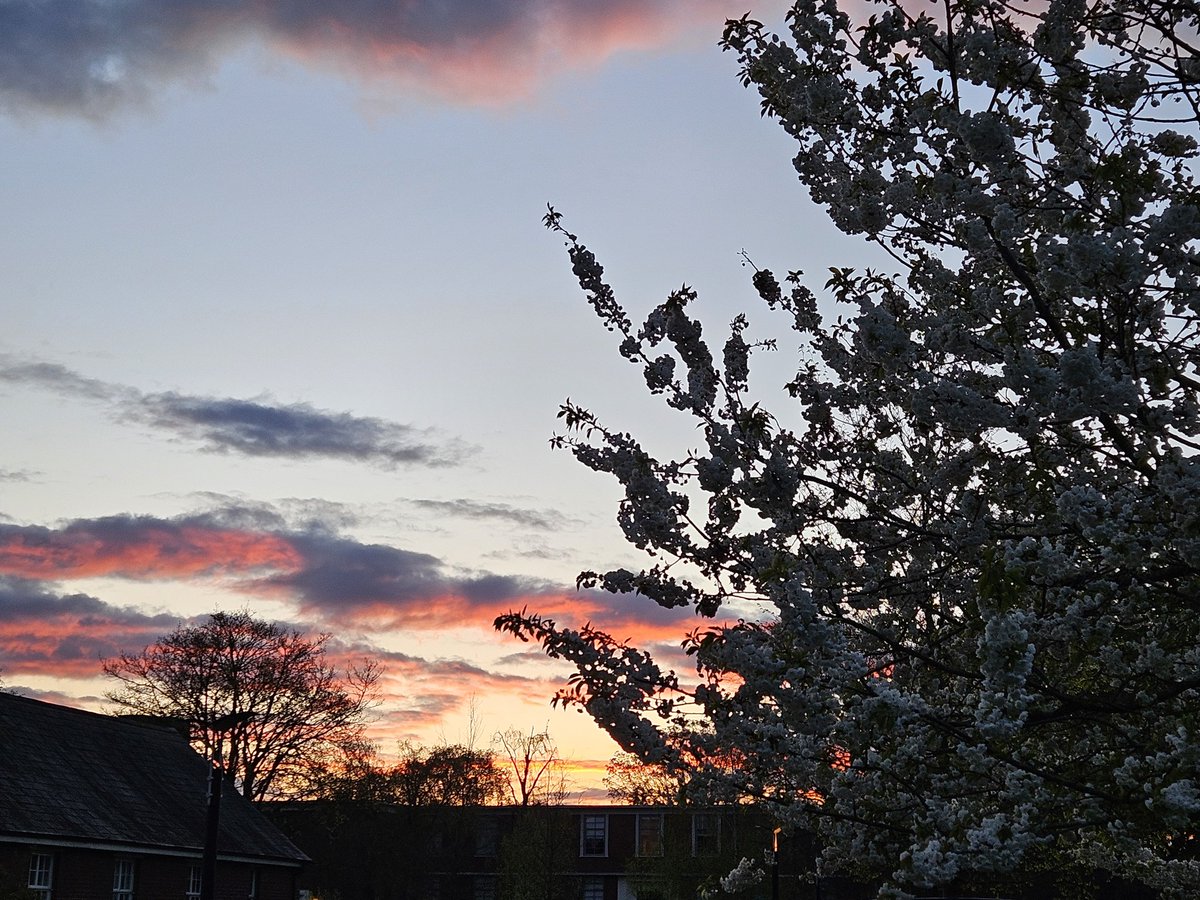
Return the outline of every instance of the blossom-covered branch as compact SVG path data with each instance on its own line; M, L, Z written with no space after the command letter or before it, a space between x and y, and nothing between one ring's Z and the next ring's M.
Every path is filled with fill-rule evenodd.
M565 238L575 274L606 329L671 409L696 420L703 446L665 460L571 402L556 443L624 487L617 519L629 541L653 557L644 571L585 572L582 583L695 610L701 625L683 644L697 666L694 687L658 669L647 654L591 630L567 631L529 612L504 617L501 626L577 666L567 700L584 706L628 751L693 767L715 795L754 797L823 838L823 866L874 872L885 892L978 884L1044 870L1065 878L1096 869L1187 896L1200 890L1193 835L1200 833L1200 538L1200 196L1193 167L1200 150L1200 62L1194 46L1200 15L1195 5L1152 0L947 1L937 13L883 0L874 15L855 19L832 0L797 0L784 38L748 17L728 23L723 45L740 57L742 78L797 144L796 174L836 227L886 249L895 272L832 267L823 294L843 315L826 317L803 275L754 268L753 285L768 307L783 314L801 358L778 413L751 399L749 321L739 315L716 353L689 311L696 292L683 286L634 327L593 254L551 209L546 224ZM738 754L737 767L704 764L722 751Z

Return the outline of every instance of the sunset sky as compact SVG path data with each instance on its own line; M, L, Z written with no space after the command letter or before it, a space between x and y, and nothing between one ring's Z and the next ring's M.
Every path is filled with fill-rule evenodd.
M24 695L102 710L101 658L137 649L214 609L239 610L333 637L336 653L382 660L385 697L371 730L386 753L398 741L464 741L473 697L483 738L502 728L548 727L591 786L616 746L583 716L549 707L565 669L491 628L496 615L525 605L566 622L590 622L673 656L692 621L633 599L574 592L579 570L643 564L615 526L616 486L548 445L559 404L569 396L614 426L681 453L695 440L693 428L647 396L640 372L622 360L575 285L561 240L540 224L548 202L597 254L635 319L685 281L700 293L697 309L716 335L742 309L772 332L738 253L781 271L855 264L859 249L835 236L790 173L791 143L738 81L736 59L716 47L725 17L746 12L747 3L718 0L511 0L297 3L280 0L0 0L0 260L4 319L0 344L0 680ZM783 3L755 4L755 15L779 28ZM787 340L766 383L787 380Z

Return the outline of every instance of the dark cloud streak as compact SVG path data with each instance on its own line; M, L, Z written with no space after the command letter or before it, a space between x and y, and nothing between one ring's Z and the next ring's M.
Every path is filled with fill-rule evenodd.
M582 591L532 577L452 570L436 556L381 544L367 544L311 521L303 530L290 527L283 516L262 506L236 507L169 519L127 515L75 520L53 527L0 523L0 575L29 580L25 584L103 577L136 581L207 580L251 598L268 596L292 603L306 618L355 629L373 630L396 628L424 631L463 627L490 630L494 618L515 608L531 607L565 622L590 620L625 637L628 632L676 633L689 614L597 591ZM0 601L13 608L13 600L0 597Z
M117 386L82 376L58 364L44 363L13 363L6 360L0 367L0 381L21 385L30 384L65 395L100 401L115 402L128 391ZM0 10L4 1L0 0Z
M141 423L183 439L195 441L210 452L293 459L324 458L366 463L390 469L402 466L453 466L471 451L462 442L450 439L434 441L431 431L380 419L318 409L307 403L277 404L264 401L196 396L172 392L146 394L129 387L87 378L59 365L46 363L0 364L0 381L35 387L106 404L116 418Z
M412 465L438 466L455 464L463 449L440 446L420 440L422 432L411 427L382 420L320 410L307 404L271 405L254 401L197 397L166 393L142 397L136 416L150 425L202 442L209 449L252 456L341 458L387 466Z
M525 527L538 530L558 530L569 525L578 524L578 520L572 519L555 510L539 510L516 507L502 503L488 503L459 498L452 500L414 499L407 501L411 505L443 515L469 519L491 519L507 521Z

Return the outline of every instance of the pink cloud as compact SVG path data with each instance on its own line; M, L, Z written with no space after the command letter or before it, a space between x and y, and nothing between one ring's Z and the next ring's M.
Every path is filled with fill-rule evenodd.
M385 23L378 31L367 30L330 13L320 25L300 33L272 32L272 40L281 50L308 65L334 66L375 84L395 83L459 103L494 105L533 94L545 81L564 71L597 66L620 51L650 49L670 42L686 32L700 30L715 44L725 18L745 12L737 3L721 0L623 0L616 2L585 2L531 2L510 4L512 15L498 18L490 28L443 32L436 41L399 26L398 22ZM493 5L467 3L463 9Z
M58 531L37 527L23 528L8 526L0 529L0 573L26 578L59 580L103 576L114 576L139 580L166 579L271 569L295 569L301 559L286 541L273 535L148 520L109 520L95 522L93 527L78 522Z
M216 5L199 0L107 2L103 0L75 0L71 3L13 0L0 6L0 55L11 59L0 78L0 106L100 116L119 106L151 96L161 84L213 68L221 55L237 44L257 40L309 65L333 66L368 80L419 89L449 100L470 103L498 103L525 95L559 72L595 64L622 50L658 46L692 30L715 42L725 18L745 11L731 0L480 0L387 2L347 0L337 3L290 3L279 0L236 0Z
M57 527L0 524L0 590L6 593L0 608L0 647L27 670L48 674L95 674L99 657L144 646L179 623L174 617L145 616L81 595L60 595L56 586L79 579L101 577L139 581L208 581L251 600L267 596L288 602L305 621L330 630L351 629L365 633L434 632L467 627L491 634L496 617L525 608L572 628L590 624L632 644L676 648L695 621L688 610L664 610L645 600L592 590L576 591L535 579L482 573L458 574L430 555L379 544L366 544L328 529L289 531L272 512L227 511L168 519L146 516L115 516L71 521Z

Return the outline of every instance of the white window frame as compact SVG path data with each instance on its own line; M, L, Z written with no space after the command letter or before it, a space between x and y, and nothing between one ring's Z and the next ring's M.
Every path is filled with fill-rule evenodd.
M114 861L113 880L113 900L133 900L135 879L134 863L132 859L118 859Z
M199 865L192 865L189 870L187 889L184 895L191 900L198 900L202 891L202 867Z
M664 817L662 813L638 813L636 820L636 856L641 857L660 857L664 855ZM655 848L647 851L644 846L643 837L648 827L655 836Z
M53 887L53 879L54 859L51 854L35 852L31 855L28 876L27 887L41 900L50 900Z
M692 817L692 856L697 857L710 857L719 855L721 846L721 817L713 813L694 813ZM701 850L700 844L701 832L700 825L702 823L711 823L714 827L713 832L704 834L703 837L711 837L714 844L712 848Z
M582 814L580 820L580 857L608 857L608 841L609 837L608 818L607 814ZM598 830L602 839L603 846L599 853L589 849L589 841L594 841L597 837L596 833L590 833L589 824L594 824L599 826Z
M250 870L250 882L248 896L248 900L257 900L259 892L259 871L256 867Z

